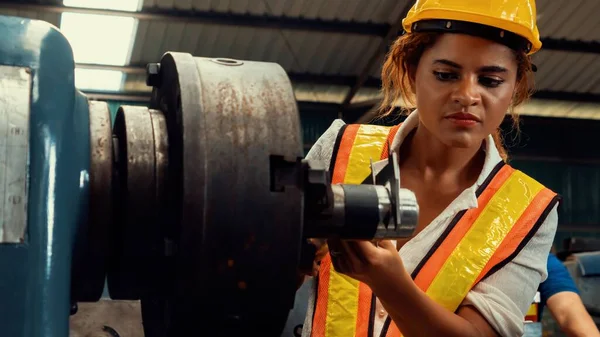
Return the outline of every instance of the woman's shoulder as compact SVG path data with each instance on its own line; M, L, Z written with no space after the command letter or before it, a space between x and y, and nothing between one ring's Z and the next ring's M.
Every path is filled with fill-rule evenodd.
M514 336L523 334L523 319L534 298L539 286L547 277L547 257L552 245L558 221L557 205L554 205L539 227L514 258L508 263L494 273L480 281L468 294L464 304L473 305L502 336Z
M323 162L327 167L325 168L329 169L329 165L333 152L335 146L336 140L340 131L346 124L343 120L339 119L335 119L325 132L319 137L315 143L308 152L306 156L307 159L315 160Z
M547 186L546 185L543 181L539 180L536 176L531 174L527 170L523 169L520 165L513 165L513 164L509 159L508 161L504 161L504 165L509 167L513 170L527 177L529 181L533 182L554 193L557 194L553 189Z

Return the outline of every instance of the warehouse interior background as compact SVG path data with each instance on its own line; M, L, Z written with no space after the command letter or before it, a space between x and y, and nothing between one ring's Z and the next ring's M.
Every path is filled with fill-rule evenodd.
M109 102L113 115L119 105L147 105L150 99L150 88L145 84L146 64L159 61L164 52L173 51L190 53L196 56L277 62L287 71L293 84L301 116L305 149L309 147L336 117L349 122L373 120L372 110L380 96L380 65L390 43L400 32L400 22L412 4L409 0L104 0L37 0L15 1L5 0L0 3L0 14L44 20L58 27L71 43L76 63L76 87L91 98ZM521 130L517 135L509 122L505 123L506 139L512 165L530 174L563 196L555 248L560 251L566 239L573 237L600 237L600 148L597 144L600 131L600 22L596 17L600 9L598 0L538 0L538 16L544 49L533 57L538 70L535 76L536 92L531 101L521 108Z

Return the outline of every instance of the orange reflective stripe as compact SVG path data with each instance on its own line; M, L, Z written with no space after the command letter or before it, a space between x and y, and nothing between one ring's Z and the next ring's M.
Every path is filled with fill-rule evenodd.
M386 159L388 158L389 146L391 146L395 137L395 136L399 129L401 125L402 124L398 124L390 129L390 132L386 142L383 147L380 159Z
M446 236L415 278L415 282L431 298L451 311L457 310L470 289L489 273L501 268L513 258L535 233L555 203L556 194L522 173L504 165L485 188L478 198L478 208L467 211ZM399 331L392 321L386 336L398 336ZM494 231L503 234L492 239L489 235L489 223L497 226ZM455 264L462 259L471 261L472 266L459 266ZM478 250L486 251L492 254L473 255ZM461 237L454 234L463 232ZM462 276L463 270L467 272Z
M401 333L396 325L392 320L390 323L390 325L386 334L386 337L402 337L402 333Z
M495 193L502 185L514 170L514 169L505 164L490 182L488 186L481 194L478 198L478 207L467 211L455 226L423 267L415 278L415 282L421 290L426 291L433 280L448 258L464 236L468 231L484 209L487 204Z
M478 278L475 283L478 283L482 278L487 276L490 271L497 268L513 254L518 251L519 246L525 243L525 239L534 235L537 228L535 227L541 225L540 217L551 203L557 194L545 187L543 190L538 193L507 236L492 256L490 260Z
M331 261L328 253L321 261L321 263L318 277L317 300L312 326L311 337L325 337L326 326L327 322L327 310L328 300L329 284Z
M349 284L338 284L347 282L342 275L336 273L332 266L331 258L328 253L321 262L318 279L317 296L312 328L311 337L326 337L337 336L341 334L350 333L354 336L367 336L369 328L372 293L367 285L357 282L356 288ZM369 164L365 159L373 157L373 153L377 153L373 159L383 156L383 148L387 144L386 140L392 140L399 127L385 127L353 125L348 125L340 132L343 132L334 162L332 184L349 183L348 179L354 180L358 177L349 177L348 169L350 161L355 165L363 166ZM354 317L356 325L351 333L348 326L343 327L339 324L345 324L349 317ZM362 147L357 151L354 146L356 142L363 142L371 138L369 147ZM333 312L340 310L356 310L350 315ZM342 307L341 303L345 301L351 303L354 309ZM370 152L370 156L360 155L366 150ZM352 152L356 152L357 156L352 159ZM373 147L376 144L380 144L380 148ZM336 331L337 327L344 331Z
M348 165L348 163L354 142L360 126L359 124L348 125L345 129L343 137L340 143L336 159L333 173L332 178L332 183L335 184L343 183Z
M358 313L356 327L356 336L368 336L372 297L372 291L367 285L363 283L359 283Z

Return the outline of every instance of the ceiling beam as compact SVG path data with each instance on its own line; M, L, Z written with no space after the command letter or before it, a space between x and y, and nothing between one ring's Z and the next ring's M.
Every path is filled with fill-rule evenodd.
M91 100L108 101L117 101L140 102L145 102L150 103L151 96L151 92L123 92L107 91L85 90L79 90L84 94Z
M547 50L564 51L586 53L600 54L600 41L590 41L570 40L562 39L546 38L542 38L542 50Z
M144 66L130 65L132 66L123 66L109 65L99 64L81 63L77 63L76 66L78 68L85 69L102 70L106 70L119 71L125 73L125 74L144 75L146 74L146 67Z
M210 24L294 30L312 31L379 36L384 37L389 29L389 24L382 23L363 22L301 18L267 15L242 14L227 12L192 10L184 10L172 8L144 8L140 11L134 12L128 11L74 7L69 7L62 5L55 5L41 4L31 0L3 0L0 4L0 9L25 10L60 13L67 12L87 14L107 15L133 17L142 20Z
M532 98L548 100L565 101L573 102L594 103L600 103L600 94L592 93L582 93L572 92L558 91L540 90L535 92L532 96Z

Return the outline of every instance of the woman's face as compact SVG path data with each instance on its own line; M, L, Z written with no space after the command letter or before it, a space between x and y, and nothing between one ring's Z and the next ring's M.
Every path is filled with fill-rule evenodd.
M423 53L413 78L413 83L421 124L432 134L448 146L466 148L480 145L482 140L497 129L504 117L511 103L517 79L517 62L512 50L506 46L484 39L463 34L442 34L435 44Z

